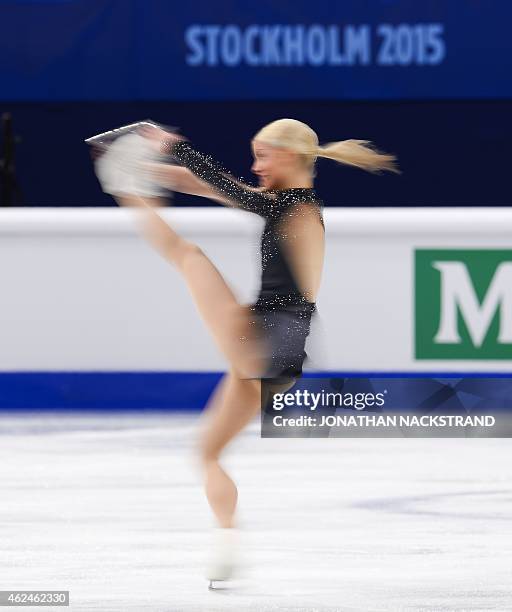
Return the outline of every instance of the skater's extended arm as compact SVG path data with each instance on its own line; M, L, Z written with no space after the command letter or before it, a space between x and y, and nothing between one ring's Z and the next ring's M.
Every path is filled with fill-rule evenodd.
M264 192L259 188L252 187L243 183L231 175L215 160L210 156L198 151L187 141L183 137L171 134L159 128L153 127L143 129L140 133L154 142L157 149L171 155L197 178L201 182L192 184L189 180L189 186L199 191L198 195L206 194L204 184L208 184L216 200L227 205L241 208L263 216L268 216L273 210L274 197L270 194ZM175 171L169 170L169 176ZM210 194L205 197L212 197Z
M216 193L233 205L261 215L266 216L273 205L273 198L265 194L258 188L251 187L236 179L228 173L210 156L197 151L187 140L174 140L170 146L169 153L202 181L208 183Z
M161 185L173 191L207 198L214 200L222 204L231 205L231 201L220 195L212 188L210 184L200 179L195 175L186 167L162 163L149 163L145 166L151 174L152 179Z

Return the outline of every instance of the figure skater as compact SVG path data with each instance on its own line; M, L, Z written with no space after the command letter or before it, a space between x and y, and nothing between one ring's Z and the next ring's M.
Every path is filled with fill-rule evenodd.
M119 204L143 210L143 232L156 249L182 274L202 318L229 364L229 369L215 390L205 411L205 418L199 441L199 449L207 498L218 523L212 560L206 574L210 582L229 579L235 566L237 486L219 463L222 450L260 412L262 379L274 390L285 391L301 376L307 338L320 284L324 255L324 238L323 205L313 188L316 159L323 157L374 172L383 170L396 171L394 156L374 150L367 140L345 140L320 146L316 133L306 124L293 119L281 119L264 126L251 141L254 162L251 169L259 178L259 188L247 185L233 177L209 156L198 151L183 137L154 126L146 126L140 133L158 153L170 156L181 165L151 162L144 167L153 181L172 190L203 197L262 216L266 220L261 242L261 288L256 302L249 306L240 304L218 270L199 247L178 235L156 212L163 199L117 190L115 196Z

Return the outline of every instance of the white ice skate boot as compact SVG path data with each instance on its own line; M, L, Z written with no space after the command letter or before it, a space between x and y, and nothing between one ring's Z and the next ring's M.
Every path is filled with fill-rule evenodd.
M214 583L222 581L226 581L232 578L236 567L238 556L239 535L237 530L233 528L215 528L213 534L213 541L209 564L207 569L206 576L209 581L209 589L216 589Z

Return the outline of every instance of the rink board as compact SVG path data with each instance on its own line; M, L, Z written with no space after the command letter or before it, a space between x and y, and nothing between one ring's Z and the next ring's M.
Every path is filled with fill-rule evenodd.
M16 209L0 211L0 242L2 301L0 312L0 404L3 408L21 406L140 408L199 408L228 364L214 345L180 276L140 238L131 210L91 209ZM327 208L325 214L327 243L325 268L316 319L307 349L310 359L306 371L368 375L371 371L383 374L505 374L511 372L512 350L510 323L503 314L510 303L509 275L512 270L512 211L492 208L383 209ZM255 298L259 279L258 252L262 221L258 216L220 207L166 210L164 215L187 238L199 244L232 286L241 302L248 303ZM456 330L445 329L443 334L460 334L456 342L436 344L434 334L440 334L441 309L430 298L441 295L440 269L483 303L491 294L492 282L496 298L492 317L458 321ZM464 313L470 313L472 304L467 302Z
M195 411L202 410L215 387L222 377L223 373L187 372L102 372L34 372L10 373L2 372L0 376L0 411L29 410L88 410L129 411L133 410L180 411ZM319 372L305 374L303 378L320 377L337 379L342 378L395 378L451 379L459 379L465 376L460 373L387 373ZM497 373L472 373L471 378L512 378L511 374Z

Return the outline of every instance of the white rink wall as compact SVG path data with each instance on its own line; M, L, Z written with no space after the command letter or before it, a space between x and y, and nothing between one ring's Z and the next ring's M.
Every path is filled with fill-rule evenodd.
M182 278L144 242L138 233L133 212L116 208L0 209L0 339L0 371L222 371L227 365L216 349L196 311ZM310 349L314 366L321 370L352 372L477 371L510 371L510 360L414 360L413 273L415 248L512 248L512 211L502 208L375 209L328 208L324 211L327 234L326 262L321 293L317 299L319 314ZM258 287L258 247L262 221L256 216L233 209L215 208L166 209L165 216L187 238L198 243L218 267L243 301L253 300Z

